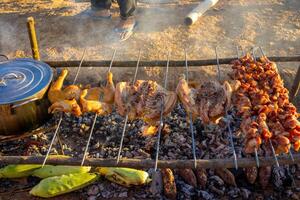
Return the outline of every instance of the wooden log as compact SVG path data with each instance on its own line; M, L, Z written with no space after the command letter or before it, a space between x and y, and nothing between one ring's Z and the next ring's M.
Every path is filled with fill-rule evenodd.
M65 67L78 67L81 61L77 60L72 60L74 61L44 61L52 67L54 68ZM98 61L89 61L87 60L82 62L82 67L108 67L111 61L110 60ZM205 60L189 60L188 62L189 66L203 66L216 65L216 59L207 59ZM140 61L139 67L151 67L155 66L162 67L166 67L167 60L159 60L155 61ZM288 57L268 57L271 61L278 62L300 62L300 56L292 56ZM136 67L136 61L114 61L112 67ZM169 64L170 67L184 67L185 65L185 61L183 60L171 60ZM220 64L229 64L234 60L237 58L220 58L219 60Z
M35 22L33 17L28 17L27 20L27 25L29 37L32 51L32 55L35 60L40 60L40 57L38 45L36 34L35 27Z
M299 66L295 77L293 83L290 93L290 100L292 103L297 94L300 88L300 66Z
M155 164L155 160L147 159L121 159L117 165L116 159L89 158L86 158L85 165L90 166L115 167L143 168L153 168ZM43 163L44 156L0 156L0 164L39 164ZM233 168L235 167L233 159L214 159L206 160L198 159L197 162L197 168L213 169L216 168ZM170 168L174 169L178 168L194 168L194 160L158 160L158 168ZM57 158L49 157L47 160L47 164L60 165L80 165L82 158ZM300 154L294 154L294 162L287 156L278 156L278 161L280 165L291 164L300 162ZM238 166L243 168L256 166L256 162L254 158L239 158L238 161ZM275 163L274 157L261 157L260 160L260 166L267 166L274 165Z

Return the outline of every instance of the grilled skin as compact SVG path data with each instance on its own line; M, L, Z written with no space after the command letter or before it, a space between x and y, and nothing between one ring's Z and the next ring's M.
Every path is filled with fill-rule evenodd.
M216 123L220 117L222 117L231 104L231 97L233 89L229 83L225 81L223 85L222 85L215 81L209 81L202 84L202 85L195 88L190 87L185 79L185 76L181 76L177 87L176 92L185 109L187 113L191 113L194 119L200 117L202 121L206 124L210 122Z
M175 92L168 91L154 81L148 80L150 81L142 80L137 80L133 85L128 82L119 82L116 86L115 98L115 103L116 109L119 114L123 116L128 115L129 120L141 119L148 124L143 128L143 135L151 135L156 133L160 118L161 106L163 101L163 115L167 115L172 111L175 106L177 101L177 97Z
M79 100L79 98L81 91L80 87L76 85L70 85L62 89L63 88L63 84L65 79L68 74L68 70L64 69L60 75L57 79L57 80L52 83L49 89L48 94L48 98L49 100L52 104L59 101L65 100L69 100L74 99Z

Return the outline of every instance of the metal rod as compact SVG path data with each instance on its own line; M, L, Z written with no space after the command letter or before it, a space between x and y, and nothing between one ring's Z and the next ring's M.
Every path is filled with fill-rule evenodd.
M85 161L86 157L89 147L90 142L93 134L94 127L96 123L98 115L96 112L94 118L90 133L88 139L87 143L86 144L83 156L81 163L81 166L83 166ZM112 66L116 53L116 49L115 49L112 56L110 64L108 70L108 74L111 70Z
M239 48L240 47L236 46L236 51L237 59L239 59Z
M52 147L57 134L60 126L61 124L62 119L62 115L61 113L58 124L57 123L57 127L55 131L51 142L45 157L44 158L42 165L42 167L44 166L46 162Z
M256 165L259 169L260 165L259 159L258 155L257 148L255 148L255 157Z
M33 58L36 60L40 60L40 56L39 51L37 39L35 28L35 22L33 17L28 17L27 20L27 25L29 37L31 46L32 54Z
M61 154L64 155L65 155L64 152L63 144L61 139L59 133L57 133L57 139L61 150Z
M260 51L263 56L265 57L265 54L261 46L259 46Z
M119 163L121 155L123 144L125 134L128 121L128 111L126 111L126 114L123 128L120 142L117 158L117 163ZM141 55L141 49L139 52L138 59L136 65L135 73L133 78L132 83L133 85L136 81L136 79L138 71Z
M233 138L233 134L231 128L230 122L228 118L226 118L226 122L229 133L229 138L231 146L233 153L235 168L238 169L238 165L237 158L234 145ZM218 50L216 46L215 51L217 64L218 74L218 79L219 83L221 81L220 68L218 53ZM226 110L226 116L228 116L228 110Z
M97 112L94 117L93 123L91 128L87 143L85 149L81 163L81 166L83 166L88 150L90 142L92 135L95 125L95 124L97 120L97 116L98 118Z
M186 114L190 115L189 116L189 124L192 140L192 150L194 162L194 168L198 167L197 166L197 161L196 163L197 159L196 155L195 140L193 124L192 113L190 112ZM189 72L187 56L187 52L185 49L185 58L186 74L186 78L188 84L189 76Z
M219 60L218 53L217 45L215 48L215 52L217 64L218 74L218 80L220 83L221 79L220 66Z
M156 161L152 159L120 159L120 161L117 165L114 158L109 159L97 158L86 158L85 165L91 166L114 167L144 168L152 168ZM45 157L46 156L0 156L0 164L41 164ZM235 168L234 164L231 159L197 159L197 167L206 169L211 168ZM191 160L159 160L157 166L160 168L193 168L194 164L194 160L190 159ZM60 158L54 157L49 157L47 163L55 165L72 165L79 166L81 162L81 158L72 158L64 157ZM248 167L252 167L256 166L256 162L251 158L239 158L239 167L243 168ZM274 165L275 162L273 157L269 156L261 158L261 166L269 166ZM286 156L278 156L278 162L282 165L293 164L292 160ZM295 154L294 157L296 163L300 163L300 154Z
M279 164L278 159L275 152L271 139L269 139L270 146L272 151L273 156L275 160L276 166L279 167L280 167Z
M112 67L113 62L115 58L116 52L118 50L115 49L113 53L109 67L108 72L110 72Z
M76 74L75 76L72 84L74 85L76 83L79 73L80 72L83 61L86 54L86 48L85 48L82 55L80 62L80 63L77 69Z
M164 104L164 99L162 96L161 101L160 120L158 132L156 147L156 154L155 158L154 171L157 171L158 163L159 154L160 144L161 134L164 124L163 120ZM169 66L170 52L169 50L167 57L167 65L165 73L164 88L167 89L168 76Z
M289 151L289 155L292 161L295 162L294 157L290 149Z
M80 60L71 60L69 61L43 61L45 62L49 65L54 68L69 67L76 67L80 64ZM298 56L276 56L268 57L269 60L275 62L300 62L300 55L296 55ZM85 61L82 63L82 67L106 67L110 64L110 60L99 61L95 60L88 60L90 61ZM204 66L215 65L216 60L215 59L195 60L189 60L189 66ZM165 67L166 60L158 60L154 61L141 61L139 65L141 67L149 67L154 66ZM112 66L113 67L124 67L126 68L131 67L135 67L136 65L136 61L115 61ZM169 66L172 67L184 67L185 65L185 61L183 60L170 60L169 62ZM234 59L235 61L236 57L231 57L233 58L219 58L219 61L220 65L223 64L230 64Z
M55 131L55 133L53 137L48 150L44 161L43 162L42 166L43 168L45 164L49 155L51 149L53 145L53 143L55 139L58 135L59 138L58 132L58 130L59 130L62 119L62 115L63 116L61 113L59 120L59 122ZM75 84L79 73L81 68L82 63L84 59L86 51L86 50L85 48L79 65L79 66L73 81L73 84ZM61 147L61 148L63 152L63 147L61 143L60 139L59 139L59 143Z

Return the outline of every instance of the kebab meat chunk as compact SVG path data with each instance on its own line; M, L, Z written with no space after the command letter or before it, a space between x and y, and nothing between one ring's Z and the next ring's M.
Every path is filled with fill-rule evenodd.
M233 102L237 109L238 113L242 117L241 129L245 136L245 145L244 149L245 153L252 153L261 146L262 141L268 142L271 141L273 143L277 153L288 153L292 143L295 150L299 151L300 128L300 124L298 120L299 115L296 110L295 106L289 102L288 90L284 88L284 84L279 74L275 63L270 61L264 56L257 61L248 54L240 59L233 62L233 79L240 81L241 85L233 97Z
M114 99L117 112L122 116L126 116L128 113L128 119L131 120L138 119L142 119L146 124L143 128L143 134L144 136L156 134L160 119L161 110L163 107L163 115L166 115L170 113L176 105L177 97L176 93L167 90L158 84L154 81L141 80L137 80L134 84L127 82L119 82L116 86L115 97Z
M206 124L210 122L216 123L226 112L226 110L230 107L231 101L231 97L233 90L232 86L226 81L222 85L216 81L208 81L202 84L201 86L193 88L189 86L183 74L180 78L176 91L180 100L182 103L187 113L191 113L194 120L196 117L200 117L202 121Z

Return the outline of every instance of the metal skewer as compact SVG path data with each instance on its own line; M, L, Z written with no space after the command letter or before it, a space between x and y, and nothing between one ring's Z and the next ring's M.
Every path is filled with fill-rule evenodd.
M58 123L52 139L49 147L46 154L45 158L42 165L43 168L45 164L46 164L46 162L51 150L56 137L59 137L58 132L59 129L61 124L63 114L60 114L59 122ZM83 54L81 58L81 60L76 73L75 77L73 81L73 84L75 84L79 73L85 56L86 52L86 47L83 52ZM63 152L63 147L61 147L62 149Z
M226 118L225 117L227 126L229 133L229 138L231 146L233 153L235 168L238 169L237 156L235 150L233 139L232 128L231 130L230 120ZM220 70L219 58L217 48L216 46L215 51L217 64L218 70L218 79L219 83L221 81ZM226 109L226 117L228 116L228 112Z
M85 148L81 164L82 167L84 164L85 159L88 152L88 150L91 138L92 138L93 131L97 120L98 115L96 112L95 114L92 126L90 132L87 143L85 147ZM115 49L112 56L109 68L108 69L108 74L111 70L112 66L115 56L116 52L116 49Z
M121 137L120 144L117 157L117 162L118 164L121 156L121 155L123 143L126 130L128 119L128 111L126 111L126 114L123 128ZM135 72L134 77L132 81L132 83L133 85L136 81L137 74L139 66L141 55L141 51L140 49L137 62Z
M196 170L197 165L197 161L195 145L195 140L193 124L192 113L190 112L186 114L190 115L189 116L189 121L190 129L192 140L192 148L194 163L194 167ZM186 74L186 78L188 84L189 78L189 71L187 57L187 52L185 48L185 60Z
M161 134L164 124L163 119L164 103L164 99L162 96L161 101L161 105L160 120L158 132L156 147L156 149L155 164L154 171L157 171L158 160L159 154L160 144ZM170 56L170 52L169 50L167 57L167 64L165 74L164 86L165 90L167 88L168 76L169 66Z
M217 62L218 76L218 80L220 83L221 79L220 68L219 57L218 59L218 54L217 45L215 48L215 53Z

